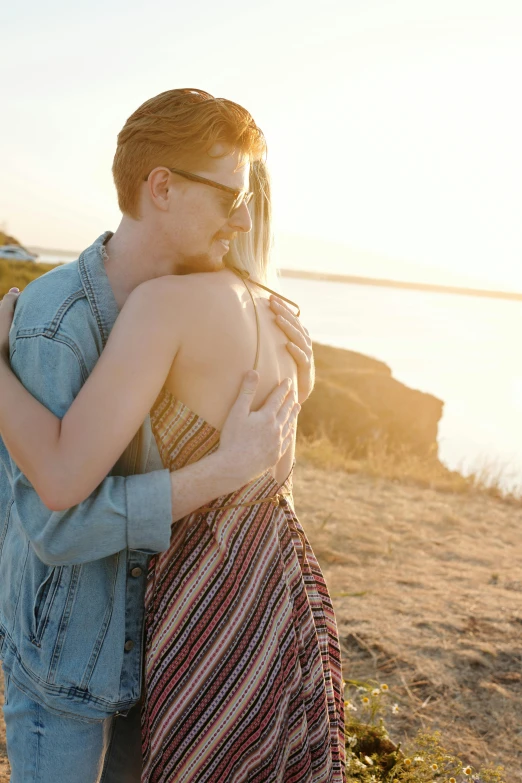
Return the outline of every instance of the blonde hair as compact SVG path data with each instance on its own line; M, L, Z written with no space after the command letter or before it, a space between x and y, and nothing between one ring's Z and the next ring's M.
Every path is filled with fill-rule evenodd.
M233 241L229 252L224 260L226 266L233 267L249 273L250 277L258 282L265 283L269 277L272 245L271 206L271 199L270 180L268 170L264 160L256 160L251 164L250 175L250 188L254 195L252 199L250 209L252 221L252 230L247 233L241 231Z
M266 147L264 136L248 111L238 104L223 98L216 98L205 91L189 88L166 91L148 100L129 117L118 136L117 146L112 169L121 212L139 220L138 202L140 186L151 170L158 166L189 168L201 162L217 142L223 143L229 149L239 150L241 160L256 160L265 153Z

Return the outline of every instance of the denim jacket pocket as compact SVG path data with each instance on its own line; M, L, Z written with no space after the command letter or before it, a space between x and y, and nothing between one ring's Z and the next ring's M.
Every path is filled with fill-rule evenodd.
M36 646L40 645L47 623L60 580L63 567L61 566L52 567L46 578L40 585L37 591L33 608L33 631L31 640Z

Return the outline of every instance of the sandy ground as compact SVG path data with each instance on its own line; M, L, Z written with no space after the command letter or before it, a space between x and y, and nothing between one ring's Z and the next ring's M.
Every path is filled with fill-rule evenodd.
M399 704L400 713L387 719L388 730L395 741L412 737L418 728L439 728L446 746L473 766L481 763L504 764L506 783L522 782L522 547L520 543L522 509L482 495L462 496L347 473L327 473L303 462L296 470L295 491L296 508L324 570L336 610L344 658L345 679L372 679L389 684L389 702ZM0 734L0 783L9 781L3 722Z
M341 473L326 474L302 464L296 484L296 507L322 565L335 605L344 658L344 677L352 679L374 678L389 685L391 701L399 703L400 713L386 720L391 737L397 741L413 736L418 728L440 728L445 745L475 767L481 763L504 764L508 783L522 780L522 548L520 541L522 506L511 506L483 495L463 496Z

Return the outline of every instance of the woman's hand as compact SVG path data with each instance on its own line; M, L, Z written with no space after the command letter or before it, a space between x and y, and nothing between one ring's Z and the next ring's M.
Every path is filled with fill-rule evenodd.
M12 288L4 297L0 302L0 357L7 362L9 361L9 333L13 320L17 299L20 293L18 288Z
M230 411L221 431L219 448L216 453L222 457L224 466L224 475L238 476L237 487L249 482L277 464L294 440L298 414L301 406L297 403L291 380L287 378L275 387L266 399L262 407L254 412L250 410L259 382L259 373L250 370L244 377L239 394Z
M298 402L302 403L307 399L313 390L315 379L315 372L312 343L310 336L307 330L280 298L273 295L270 298L270 306L276 316L276 323L288 338L287 348L297 364L298 378Z

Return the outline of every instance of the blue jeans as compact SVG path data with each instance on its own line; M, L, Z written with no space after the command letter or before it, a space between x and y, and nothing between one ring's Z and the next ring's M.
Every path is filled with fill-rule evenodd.
M11 783L64 783L69 780L78 783L140 783L141 773L141 732L140 725L141 703L132 708L126 717L121 716L109 718L99 722L92 722L61 716L50 711L20 690L6 672L4 713L8 756L11 767Z

